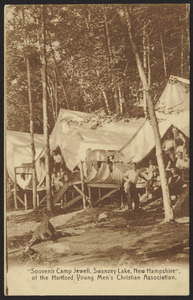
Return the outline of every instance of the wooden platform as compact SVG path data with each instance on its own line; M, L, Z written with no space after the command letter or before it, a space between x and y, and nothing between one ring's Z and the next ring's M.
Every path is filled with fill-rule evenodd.
M120 189L121 188L121 184L119 183L107 183L101 182L103 183L97 182L99 183L90 182L92 183L87 183L87 187L98 188L108 188L113 189L111 188L116 188Z
M15 192L15 196L14 203L15 201L15 206L16 210L18 208L17 201L19 201L24 207L24 209L28 209L29 201L28 202L27 192L33 192L33 189L31 188L25 188L27 189L23 190L23 198L25 199L21 199L21 197L16 193ZM43 187L37 187L37 206L38 206L44 201L46 197L43 197L41 200L40 197L40 192L45 191L46 191L46 190L45 186L41 186Z
M67 191L74 191L69 188L73 188L77 193L78 191L79 195L67 202L65 201L62 205L63 208L67 208L74 204L78 201L85 198L85 202L87 202L91 207L94 203L96 205L99 203L112 195L121 189L122 185L119 183L103 183L105 182L99 183L101 182L95 183L92 182L88 183L84 183L84 190L82 190L82 181L70 181L65 183L63 187L58 191L53 200L54 205L57 205L57 202L62 199ZM98 190L98 199L93 202L92 191L94 188ZM101 195L101 189L108 189L107 193L103 195ZM86 189L88 193L88 196L85 191Z
M114 194L121 189L122 186L121 183L107 183L101 182L93 183L95 182L90 182L86 184L88 185L87 186L89 195L90 202L94 204L92 205L96 205L104 200L108 198ZM92 190L93 188L97 188L98 190L98 197L96 201L94 202L93 203ZM109 191L105 194L102 197L101 193L101 189L111 189L111 191Z

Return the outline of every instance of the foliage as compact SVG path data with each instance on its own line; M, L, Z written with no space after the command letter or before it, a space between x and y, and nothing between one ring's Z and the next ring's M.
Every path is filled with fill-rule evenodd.
M106 111L102 121L119 118L139 117L143 115L143 109L137 105L143 101L143 91L137 70L134 56L131 47L123 11L124 4L106 5L60 5L46 4L46 19L47 40L46 45L48 70L47 70L49 105L49 126L51 131L60 108L67 108L101 115L98 111ZM129 6L132 19L133 35L143 61L144 55L149 55L150 63L149 68L151 72L151 92L155 101L158 99L170 75L174 75L189 78L189 6L185 4L134 4ZM27 47L24 46L23 35L23 26L21 14L21 5L11 5L6 7L6 61L7 127L12 130L29 131L29 115L25 58L27 56L30 62L34 113L35 132L42 133L42 106L41 67L40 58L42 46L42 38L39 34L41 23L41 14L40 5L24 5L26 18L25 23L25 28L27 35L28 43ZM118 98L118 108L115 99L116 91L119 91ZM144 37L148 43L144 49L143 41ZM164 55L166 60L165 66L163 60Z

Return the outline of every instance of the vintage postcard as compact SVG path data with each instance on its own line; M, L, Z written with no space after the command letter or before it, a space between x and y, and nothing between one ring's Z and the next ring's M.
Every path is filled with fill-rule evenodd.
M5 155L4 168L5 198L4 228L5 254L4 276L5 280L4 294L9 296L38 295L148 295L168 296L189 295L189 199L190 82L190 6L186 4L47 4L35 5L27 4L5 5L5 125L4 129Z

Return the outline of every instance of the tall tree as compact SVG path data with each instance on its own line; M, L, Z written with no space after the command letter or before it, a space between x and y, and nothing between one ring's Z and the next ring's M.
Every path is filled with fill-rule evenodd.
M127 7L125 7L125 11L126 21L127 23L130 40L135 57L138 70L141 81L146 94L147 104L150 118L154 134L154 136L156 147L156 153L159 170L161 182L162 191L164 208L165 210L165 221L170 221L174 219L173 211L172 209L169 191L167 180L166 173L163 160L162 149L160 134L154 106L151 95L151 87L148 82L148 80L143 67L141 60L139 56L137 47L135 42L133 38L130 14L127 9Z
M44 136L45 154L45 158L46 178L46 190L47 210L52 212L53 206L51 195L51 188L50 167L50 153L49 136L49 132L48 128L49 124L48 119L48 111L47 90L47 69L46 48L46 42L47 44L46 37L46 9L45 5L41 5L41 16L42 26L41 30L42 40L42 48L41 58L42 66L41 70L42 86L43 98L42 96L43 106L43 122Z
M114 77L113 64L114 64L112 50L110 37L109 32L109 27L108 23L105 8L103 4L102 8L103 8L104 21L105 31L106 35L107 45L109 60L109 67L110 73L112 77L113 92L115 104L117 114L118 113L120 112L119 97L118 91L115 81L116 83L115 75Z
M35 156L35 152L34 133L34 122L33 103L32 99L31 82L31 73L30 68L29 55L30 47L28 44L26 35L25 22L25 16L24 5L22 8L23 28L23 36L25 48L24 47L24 52L26 64L27 73L28 91L29 108L30 126L31 143L32 161L32 174L33 198L33 207L34 209L37 205L37 177L36 173Z

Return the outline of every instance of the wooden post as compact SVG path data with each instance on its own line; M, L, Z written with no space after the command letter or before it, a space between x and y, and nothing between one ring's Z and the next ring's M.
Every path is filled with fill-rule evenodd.
M24 196L24 207L26 211L27 208L27 195L25 191Z
M88 187L88 191L90 202L91 203L92 203L91 200L92 202L91 195L91 187Z
M39 196L39 192L37 192L37 206L39 206L40 200Z
M81 160L80 165L80 172L81 182L81 186L83 194L83 209L87 208L86 207L86 199L84 189L84 178L83 167L83 163Z
M17 203L17 185L16 172L16 168L14 168L14 205L16 210L18 208Z
M121 202L120 207L122 208L124 205L124 194L123 196L124 191L121 187Z
M91 187L88 187L89 198L88 202L89 200L90 207L94 207L92 205L91 192Z
M67 203L67 197L65 192L64 197L64 203Z

